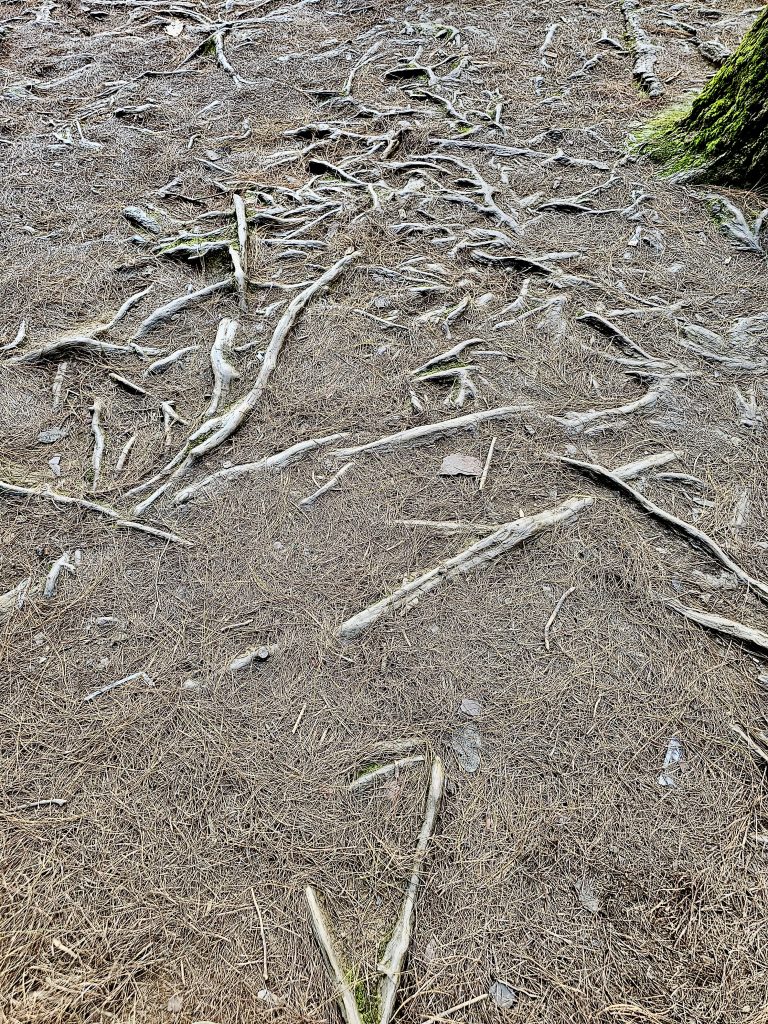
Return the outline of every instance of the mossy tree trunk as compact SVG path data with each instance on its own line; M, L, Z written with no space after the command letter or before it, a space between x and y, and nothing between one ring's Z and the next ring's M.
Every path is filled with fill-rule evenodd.
M768 182L768 6L759 15L737 49L687 108L663 115L649 126L641 137L643 150L674 172L691 172L689 177L745 185Z

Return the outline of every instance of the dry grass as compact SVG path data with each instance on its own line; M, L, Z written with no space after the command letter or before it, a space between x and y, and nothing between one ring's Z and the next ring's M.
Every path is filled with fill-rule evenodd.
M735 319L768 309L764 261L733 248L694 193L660 182L651 166L622 159L628 130L658 108L632 85L629 56L596 44L602 29L622 38L615 5L337 6L325 0L293 11L289 20L234 29L224 37L228 58L250 85L238 89L210 53L192 60L181 75L138 76L176 67L222 14L205 3L61 4L40 24L22 3L6 4L0 130L4 242L1 345L27 320L29 348L107 317L148 282L155 288L115 335L126 338L153 307L229 273L225 262L177 263L132 246L122 207L157 205L182 222L229 207L236 187L252 209L300 202L278 189L327 186L300 158L275 166L269 154L305 145L281 134L304 123L337 119L361 134L386 132L398 121L320 105L309 89L336 89L374 41L382 44L355 79L354 98L373 107L413 106L396 161L432 153L431 137L464 137L449 116L383 77L404 55L433 64L463 51L435 36L434 24L457 25L469 63L455 78L436 87L473 121L500 90L506 134L486 128L479 139L534 148L609 163L618 180L593 203L619 209L645 191L643 226L661 230L661 248L628 246L636 221L522 209L521 252L580 252L561 267L600 286L569 285L562 332L534 317L494 332L523 275L482 266L432 233L395 235L396 222L448 223L457 239L498 224L445 198L460 172L371 210L367 190L341 185L342 210L302 236L320 247L281 259L281 227L258 225L250 252L253 279L287 284L314 279L351 245L363 256L299 318L261 404L247 424L194 474L259 458L306 438L347 430L352 444L450 416L444 386L417 386L424 413L411 410L408 371L464 337L481 336L504 356L478 356L476 409L529 402L531 413L415 448L359 458L340 486L304 512L297 503L339 467L323 449L279 474L248 477L178 509L161 499L148 516L194 541L191 550L116 531L94 516L4 497L0 511L0 594L30 575L29 601L2 626L0 719L3 796L0 1018L10 1024L333 1021L338 1011L310 929L302 888L311 882L323 893L351 971L369 986L408 880L428 770L417 768L357 797L345 785L383 743L416 736L446 761L449 785L425 873L397 1024L417 1024L506 980L520 995L511 1011L484 1000L456 1013L454 1021L766 1024L766 924L764 775L728 724L763 725L759 658L669 613L657 598L669 594L766 629L767 610L742 588L717 589L696 574L720 572L710 560L615 494L550 459L568 451L612 467L672 447L703 486L647 478L640 486L649 497L710 533L754 575L766 577L764 431L739 425L732 385L766 402L765 374L729 371L682 348L685 321L725 333ZM53 484L46 461L59 453L64 493L86 494L90 467L89 404L103 397L107 455L98 498L128 509L125 490L158 470L188 433L178 426L166 451L159 402L172 399L183 418L198 423L211 391L209 352L221 315L237 317L242 341L265 340L237 357L241 394L255 378L285 292L253 288L245 314L229 294L190 309L147 339L166 351L197 343L199 349L133 398L106 377L110 369L138 378L141 360L70 356L62 410L50 408L56 363L1 367L2 479ZM596 495L593 509L481 571L430 594L404 616L383 621L346 646L333 639L342 620L470 542L395 523L403 519L505 522L581 492ZM664 385L657 405L599 434L570 434L551 417L572 409L609 408L640 397L646 387L592 350L621 354L576 317L639 302L685 302L682 314L622 318L622 328L657 357L684 361L698 376ZM494 186L501 209L520 209L519 198L576 196L610 177L606 171L457 150ZM673 100L709 73L665 9L644 11ZM449 745L463 697L481 700L482 763L475 775L461 771ZM407 183L359 141L342 139L312 153L372 182ZM442 457L453 451L485 458L491 436L498 438L488 484L437 475ZM467 294L473 302L451 336L416 317ZM441 264L442 293L419 297L402 269L412 260ZM41 582L61 551L80 548L83 564L44 602ZM687 761L674 790L656 783L671 735L682 739ZM279 644L271 659L235 676L222 669L244 647ZM678 15L733 44L744 19L720 26L692 4ZM102 684L145 670L156 685L129 684L87 704L81 698ZM552 652L544 650L543 627L563 590L574 587L552 629ZM21 80L53 81L87 65L86 72L48 91L18 88ZM537 53L551 21L560 27L546 68ZM131 433L139 436L122 477L111 469ZM70 433L56 446L37 443L39 430L65 425ZM227 18L259 16L275 6L233 4ZM534 276L529 305L561 293ZM740 530L731 521L745 490L750 509ZM583 78L568 78L599 50L603 59ZM98 149L60 142L78 128ZM392 331L360 311L398 318ZM173 197L156 194L174 176L181 179ZM261 911L270 977L263 980ZM185 25L178 39L164 29L176 17ZM768 356L768 330L751 354ZM266 984L278 1006L257 997Z

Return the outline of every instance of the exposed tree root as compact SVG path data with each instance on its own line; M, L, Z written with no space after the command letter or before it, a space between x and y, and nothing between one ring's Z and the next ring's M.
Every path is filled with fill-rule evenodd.
M141 340L159 326L189 306L203 300L211 295L232 290L235 281L230 278L174 299L153 311L139 326L131 339L132 343Z
M663 604L696 623L722 635L743 641L768 654L768 633L718 615L689 607L674 599L666 598Z
M705 550L751 589L768 602L768 585L752 576L737 563L710 537L698 528L656 505L614 473L602 466L561 456L559 461L613 485L630 497L648 513L682 533Z
M280 452L252 463L243 464L227 467L179 491L171 500L174 505L182 504L209 488L223 485L242 476L261 472L282 470L318 448L334 442L347 436L344 432L300 442Z
M284 342L299 314L315 294L338 277L345 267L358 257L360 251L351 251L346 254L312 283L293 298L276 326L266 351L256 381L250 390L224 413L204 421L190 437L183 447L155 478L128 492L134 495L164 476L169 478L136 507L135 514L140 515L164 493L198 461L217 449L236 432L250 416L257 406L274 369Z
M210 361L214 377L214 386L210 404L205 414L207 418L215 414L221 401L227 397L232 380L239 380L240 374L228 361L239 326L238 322L224 317L220 322L210 354Z
M29 498L38 498L59 505L75 507L96 513L113 521L116 527L129 529L141 532L185 546L192 546L192 542L174 533L142 523L123 518L121 513L105 505L84 499L63 495L46 488L27 487L0 480L0 493Z
M390 612L408 607L424 595L448 581L472 571L506 553L526 540L571 518L594 503L594 499L589 497L574 497L567 500L555 508L502 525L493 533L429 571L404 584L394 592L348 619L339 627L338 636L345 640L352 639Z
M657 49L651 40L640 21L639 12L642 8L638 0L622 0L622 11L628 32L633 39L635 59L633 74L652 99L664 94L664 87L655 72L655 67L658 55Z
M416 895L428 846L434 834L436 821L442 799L445 779L443 764L440 758L435 757L432 764L429 789L427 795L423 821L417 843L411 876L402 907L390 940L377 969L383 976L379 985L379 1024L390 1024L394 1012L403 966L410 942L413 916L416 902Z
M376 782L395 774L401 769L425 762L424 754L401 758L388 764L367 771L353 780L348 786L349 792L359 792L369 788Z
M338 483L354 466L354 462L349 462L343 466L324 484L312 494L302 499L299 503L300 507L311 507L322 495L335 488Z
M481 423L498 419L507 419L531 411L532 407L528 405L501 407L474 413L448 420L412 428L390 435L386 435L375 440L352 448L334 450L331 454L337 458L348 458L363 453L388 451L400 445L416 445L430 441L438 437L448 435L460 430L471 428Z
M624 415L655 405L659 396L657 392L650 392L637 400L619 407L601 410L590 410L583 412L569 412L561 416L555 416L551 418L567 427L572 434L582 431L589 424L607 417Z
M314 933L322 952L329 971L336 984L336 993L346 1024L364 1024L358 1009L355 993L347 978L336 951L327 920L318 900L316 890L311 886L306 886L305 895L310 913L310 917Z

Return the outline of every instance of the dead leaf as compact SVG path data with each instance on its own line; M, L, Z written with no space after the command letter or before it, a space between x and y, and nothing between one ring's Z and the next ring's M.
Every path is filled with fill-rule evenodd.
M573 886L583 907L591 913L596 914L600 912L601 908L600 901L595 892L592 882L585 878Z
M170 997L167 1004L167 1010L171 1013L180 1013L183 1006L183 999L182 995L177 993Z
M452 454L445 457L442 462L439 473L444 476L453 476L460 475L474 477L480 477L482 473L482 465L479 459L473 456L468 456L457 454Z
M514 1007L517 1002L517 994L515 990L505 982L497 980L490 986L489 993L489 997L498 1007L506 1009Z

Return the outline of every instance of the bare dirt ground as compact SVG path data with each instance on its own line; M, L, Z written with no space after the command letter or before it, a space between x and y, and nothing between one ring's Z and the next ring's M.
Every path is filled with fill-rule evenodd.
M768 282L758 236L750 252L710 216L703 191L666 183L647 162L627 156L628 133L712 74L697 45L713 38L732 47L751 22L735 3L640 7L665 94L653 100L634 82L622 11L617 3L390 5L89 0L2 6L0 140L3 241L0 584L2 624L2 1019L12 1023L338 1021L336 992L312 930L304 886L316 887L364 1021L376 1020L377 969L411 876L430 772L445 767L443 800L423 862L395 1022L768 1022L768 989L763 652L689 617L700 612L768 631L765 442ZM464 551L494 554L498 527L583 497L578 511L526 542L398 598L397 589ZM281 467L262 467L176 497L223 467L257 462L300 442L342 433ZM370 451L334 454L412 428L512 406L516 411ZM627 479L631 492L560 460L562 456L612 469L665 452L675 453ZM390 764L407 739L417 760L359 792L348 787L366 767ZM140 330L155 308L217 282L223 288ZM439 475L444 456L476 457L487 477ZM708 535L716 548L642 508L640 495ZM353 616L394 593L394 605L357 632ZM751 225L765 200L729 192ZM213 363L238 373L215 404ZM264 645L270 656L232 671L233 658ZM351 462L351 467L312 504L300 504ZM164 531L168 539L120 525L121 518ZM101 508L56 503L52 493L85 499ZM150 287L111 327L122 302ZM309 293L330 267L336 279Z

